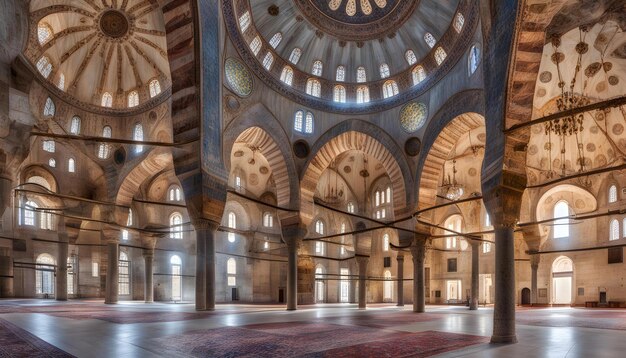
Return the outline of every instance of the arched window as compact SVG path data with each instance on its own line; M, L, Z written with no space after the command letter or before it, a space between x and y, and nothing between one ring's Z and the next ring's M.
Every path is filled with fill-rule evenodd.
M301 110L297 110L294 116L294 130L298 132L303 132L303 128L304 112Z
M182 223L182 216L179 212L174 212L170 217L170 238L175 239L182 239L183 235L182 230L183 232Z
M182 198L181 193L181 189L177 186L173 186L171 187L170 187L168 195L169 201L181 201Z
M565 238L569 237L569 204L565 201L559 201L554 207L554 212L553 218L561 218L554 221L553 225L554 233L553 238Z
M54 283L55 261L51 255L45 253L39 255L36 260L36 294L44 295L46 294L50 295L54 294Z
M296 64L298 63L302 53L302 50L299 48L297 47L292 50L292 51L288 60L294 64Z
M250 14L249 11L247 11L239 17L239 24L241 32L245 32L245 31L249 26L251 22Z
M316 268L315 273L316 284L315 287L315 291L316 303L320 303L324 302L325 298L324 277L324 270L322 266L318 265Z
M617 202L617 189L616 185L611 185L609 189L609 196L608 194L609 199L608 201L609 203L613 203Z
M129 108L137 106L139 103L139 96L137 91L131 91L128 95L127 100L128 98L128 106Z
M119 281L118 288L119 289L118 294L121 296L126 296L130 295L130 267L131 267L129 258L127 253L121 250L119 254L118 271L119 269L118 278Z
M236 277L237 269L236 260L233 258L229 258L227 261L227 280L228 286L236 286Z
M311 112L307 112L305 119L305 126L304 131L306 134L310 134L313 133L313 124L314 118L312 113Z
M386 203L389 204L391 203L392 196L391 193L391 187L387 187L386 190L386 196L387 198Z
M280 43L282 39L282 33L278 32L279 33L274 34L274 36L270 39L269 43L275 50Z
M386 78L390 76L390 71L389 67L386 63L382 63L379 67L380 76L382 79Z
M445 51L442 47L438 47L435 52L434 56L436 61L438 65L441 65L445 59L446 59L447 55Z
M398 94L399 92L398 86L396 82L392 80L385 82L383 86L383 95L384 99L392 97Z
M49 41L53 36L53 31L50 25L44 22L40 22L38 25L38 33L37 31L38 39L39 43L42 45Z
M290 86L292 85L294 73L292 68L289 66L284 66L282 71L281 73L280 80L284 83Z
M336 74L336 81L341 82L345 81L345 67L342 65L341 65L337 67Z
M75 160L73 158L69 158L68 161L68 172L73 173L75 172Z
M306 93L312 96L316 97L320 97L321 93L321 84L318 80L311 78L307 80L306 91Z
M417 59L415 54L413 50L407 50L405 54L405 58L408 64L411 65L417 63Z
M478 47L479 46L473 45L470 50L468 58L468 65L469 73L470 75L475 73L478 68L478 65L480 61L480 51Z
M36 66L41 75L45 78L48 78L50 74L52 71L52 65L48 57L47 56L43 56L37 61Z
M424 36L424 39L429 47L432 48L435 46L436 42L436 41L434 37L431 33L427 32L426 32Z
M622 222L622 226L623 230L622 237L626 237L626 218L624 218Z
M619 222L617 219L613 219L610 224L610 235L609 240L611 240L611 241L620 239L619 233L620 234Z
M320 60L316 60L313 64L312 69L312 74L315 76L322 76L323 70L323 64Z
M263 226L265 227L272 228L273 226L273 215L270 213L265 213L263 216Z
M149 83L149 87L150 97L152 98L161 93L161 88L160 83L156 78Z
M102 96L101 102L101 106L104 107L112 107L112 96L109 92L105 92Z
M340 103L345 103L346 101L346 88L340 85L336 85L334 88L334 101Z
M57 83L57 87L61 90L63 91L65 88L65 77L63 73L62 72L59 76L59 79Z
M29 226L35 226L35 220L36 222L35 216L36 210L38 206L35 202L31 201L27 201L24 206L24 219L23 224Z
M42 143L42 149L47 152L54 153L55 151L55 141L53 140L44 140Z
M393 298L393 282L391 278L391 273L389 270L385 270L384 274L385 282L384 280L383 295L383 300L388 302L392 300Z
M54 158L50 158L48 163L50 167L54 168L55 166L56 168L56 160Z
M320 220L317 220L315 224L315 232L320 235L324 235L325 232L324 227L324 222Z
M43 114L45 116L54 116L55 114L56 109L54 103L50 97L49 96L46 100L44 107Z
M355 212L355 208L354 203L350 202L349 202L347 206L347 210L349 213L353 213Z
M106 143L100 143L99 146L98 152L98 156L100 159L104 159L108 158L109 154L109 145ZM102 137L105 138L111 138L112 134L112 131L110 126L106 126L103 128Z
M367 81L367 78L365 69L363 66L359 66L357 69L357 83L363 83Z
M74 116L71 121L70 128L70 133L73 135L78 135L80 134L81 124L81 118L77 116Z
M274 59L273 55L272 53L268 51L265 56L263 60L263 65L265 69L269 71L271 69Z
M121 230L122 238L120 238L124 241L127 241L129 238L129 234L128 230L124 229Z
M128 214L126 226L130 226L129 227L133 225L133 213L132 208L129 208L129 214Z
M457 233L461 233L462 228L461 227L462 221L461 216L457 215L452 215L445 221L444 226L447 230L444 231L445 236L446 234L446 249L455 249L459 246L458 243L458 238L455 236L447 236L448 235L454 235Z
M260 36L257 35L250 43L250 48L256 57L260 51L262 44L260 37Z
M67 293L71 295L75 294L75 276L77 259L78 258L74 255L67 257Z
M492 226L489 214L488 212L485 212L485 227L490 227Z
M385 233L383 236L383 251L389 251L390 244L390 240L389 235Z
M142 141L144 140L143 129L142 125L138 123L134 126L133 133L133 140L136 141ZM136 145L135 146L135 153L141 153L143 150L143 145L139 144L138 144Z
M234 212L229 212L228 215L228 227L232 229L236 229L237 227L237 220L236 216ZM232 243L236 242L235 241L235 233L233 232L229 232L228 235L228 241Z
M365 86L359 86L358 88L357 86L356 97L356 101L358 104L367 103L370 101L369 91L369 87Z
M454 22L454 27L457 33L460 33L463 27L464 23L465 20L463 15L460 12L456 14Z
M418 65L412 70L412 74L413 84L416 85L422 82L426 77L425 71L423 67L424 66Z
M483 250L483 254L484 252L485 254L490 252L491 250L491 243L487 242L483 242L482 246Z
M171 269L172 301L178 301L182 300L182 277L181 279L182 271L182 262L181 258L177 255L173 255L170 259Z

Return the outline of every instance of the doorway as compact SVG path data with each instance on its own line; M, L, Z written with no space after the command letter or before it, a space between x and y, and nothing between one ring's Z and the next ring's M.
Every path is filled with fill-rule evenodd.
M479 302L484 304L488 304L492 303L491 297L492 297L491 291L492 291L492 274L480 274L479 279Z
M461 280L448 280L447 283L447 297L448 303L456 303L462 299L461 296L462 289L461 286Z
M341 303L345 303L349 302L350 281L349 280L349 269L345 268L342 268L340 272L341 273L340 290L340 301Z
M521 292L521 304L524 305L530 305L531 303L531 292L529 288L523 288Z
M560 256L554 261L552 267L553 285L553 304L572 304L573 270L573 261L569 258L565 256Z

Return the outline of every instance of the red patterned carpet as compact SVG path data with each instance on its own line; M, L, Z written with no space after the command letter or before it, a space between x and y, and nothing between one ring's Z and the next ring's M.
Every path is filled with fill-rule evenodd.
M73 356L51 345L9 322L0 318L0 357L73 357Z
M431 331L412 333L358 326L329 324L319 321L315 322L303 322L249 325L241 327L227 327L189 332L185 334L153 339L154 345L166 355L187 355L197 357L329 357L426 357L489 341L487 337Z

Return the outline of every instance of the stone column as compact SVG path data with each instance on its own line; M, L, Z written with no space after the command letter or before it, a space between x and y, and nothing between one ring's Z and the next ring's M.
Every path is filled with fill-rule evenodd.
M538 290L538 279L537 281L538 268L540 260L540 255L532 255L530 260L531 266L531 305L537 304Z
M118 302L119 282L119 242L117 238L115 239L107 239L107 260L106 279L105 300L105 304L115 304Z
M150 303L154 302L153 272L154 249L144 249L143 254L145 269L145 280L144 295L145 303Z
M397 306L401 307L404 306L404 256L402 255L398 255L397 258L397 262L398 266L397 271L397 279L398 277L397 286L397 302L398 300Z
M57 226L58 230L58 242L57 267L55 281L56 285L55 292L55 298L59 301L66 301L68 297L67 291L68 287L67 277L68 269L67 265L69 244L68 239L68 235L65 229L63 220L61 220Z
M196 233L197 246L196 249L197 253L196 262L196 311L207 310L211 311L215 309L215 296L216 292L215 283L215 267L216 263L215 254L215 241L219 224L206 219L196 219L193 223Z
M206 310L206 292L205 288L206 282L206 240L203 231L196 229L196 274L195 297L195 309L198 311Z
M478 310L479 292L479 255L480 241L470 241L472 251L471 276L471 292L469 306L469 310Z
M367 266L369 261L369 257L365 256L356 256L356 260L358 265L358 277L359 281L358 298L358 308L362 310L366 309L367 301Z
M118 302L119 286L119 244L120 232L117 227L109 226L108 225L102 229L101 234L104 242L106 242L107 250L106 283L105 281L105 304L115 304Z
M426 238L421 236L415 238L411 249L413 264L413 312L421 313L425 312L425 287L424 272L425 250Z
M297 310L297 281L298 257L299 239L293 238L287 242L288 256L287 288L287 310Z
M6 248L2 247L4 248L0 248L0 298L6 298L13 297L14 293L13 288L13 260L11 256L11 248Z

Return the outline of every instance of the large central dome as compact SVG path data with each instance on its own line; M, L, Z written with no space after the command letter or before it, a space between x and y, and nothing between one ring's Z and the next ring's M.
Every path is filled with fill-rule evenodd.
M420 1L377 0L296 0L294 1L308 21L323 31L329 33L342 40L359 41L380 37L394 32L409 18Z

